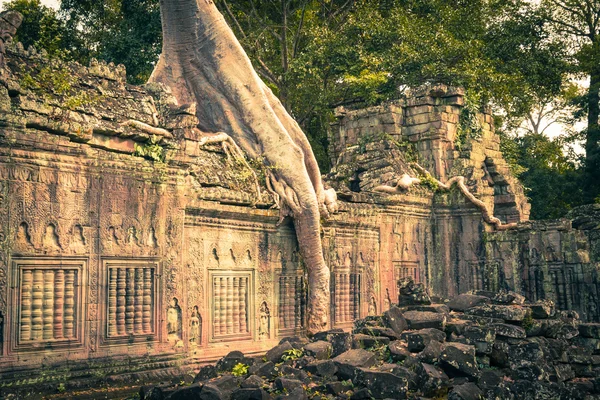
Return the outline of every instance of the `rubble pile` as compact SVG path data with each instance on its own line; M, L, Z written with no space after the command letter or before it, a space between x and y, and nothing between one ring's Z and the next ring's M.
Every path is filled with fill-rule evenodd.
M600 323L579 323L577 313L558 311L550 300L527 305L523 296L510 292L475 292L460 295L449 302L433 303L422 286L401 281L399 302L380 316L370 316L356 322L352 333L336 329L319 333L310 339L295 337L284 339L262 358L246 358L241 352L233 351L214 365L203 367L189 386L175 388L143 387L140 394L142 399L229 399L238 400L261 399L387 399L441 398L471 400L482 399L600 399Z

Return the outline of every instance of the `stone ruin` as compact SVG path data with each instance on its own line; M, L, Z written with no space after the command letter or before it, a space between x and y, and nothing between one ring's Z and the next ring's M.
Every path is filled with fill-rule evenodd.
M173 97L159 85L132 86L126 83L124 67L94 61L88 66L49 59L42 51L4 42L0 49L5 49L0 74L0 386L23 387L91 376L143 375L152 370L179 371L217 359L234 348L250 355L263 353L285 337L304 333L307 296L305 272L291 221L280 222L274 199L264 188L265 166L258 161L241 165L217 145L203 145L193 129L198 123L193 109L172 109ZM549 298L561 309L575 309L583 321L600 321L600 207L590 206L574 210L567 220L528 222L529 206L520 183L513 177L501 153L490 112L480 113L481 135L457 146L464 91L440 85L420 88L395 101L362 110L339 109L330 136L332 169L325 182L339 193L339 212L323 223L322 244L331 275L331 328L350 330L356 320L387 311L399 296L397 282L408 277L425 285L433 296L449 298L471 291L515 290L532 302ZM433 185L416 185L394 194L375 191L379 186L396 186L401 176L418 177L415 160L441 182L463 175L468 188L507 229L499 230L484 221L481 211L458 190L440 191Z

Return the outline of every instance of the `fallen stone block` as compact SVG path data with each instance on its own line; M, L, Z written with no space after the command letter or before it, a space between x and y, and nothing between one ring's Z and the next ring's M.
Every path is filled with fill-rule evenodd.
M454 386L448 395L448 400L478 400L483 397L483 393L479 387L475 384L470 382L460 385Z
M269 361L274 363L278 363L282 361L282 357L286 354L286 352L295 349L289 342L285 341L279 345L272 348L265 354L265 358Z
M383 313L383 321L386 326L393 330L396 334L400 334L408 328L408 324L401 311L396 305L392 305L390 309Z
M361 367L367 368L372 366L376 363L376 358L374 354L364 349L352 349L338 356L333 359L338 369L336 375L343 380L354 378L356 368Z
M470 294L460 294L448 302L447 305L450 310L454 311L463 312L471 308L481 305L490 303L489 297Z
M516 305L507 305L487 304L489 305L478 306L474 308L470 309L465 312L466 315L471 315L492 318L513 322L518 322L523 321L529 312L529 308Z
M449 376L462 376L473 377L477 376L479 372L475 356L475 349L473 346L457 343L446 343L446 345L440 356L441 366Z
M330 358L333 352L333 348L332 344L326 341L317 341L304 345L304 352L306 355L313 356L315 359L322 360Z
M321 332L314 335L313 340L316 341L320 341L320 340L329 342L332 346L332 352L331 357L335 357L351 349L352 347L352 336L351 334L340 329Z
M506 337L510 338L523 339L527 337L526 330L518 326L507 324L493 324L492 326L495 330L497 336Z
M443 331L445 326L446 320L447 319L446 315L437 313L420 311L407 311L404 315L408 323L410 329L416 330L428 328L433 328L438 329Z
M405 399L408 388L408 380L387 372L383 372L362 368L358 368L356 375L356 380L357 384L368 388L373 398L378 399L392 398L395 399Z

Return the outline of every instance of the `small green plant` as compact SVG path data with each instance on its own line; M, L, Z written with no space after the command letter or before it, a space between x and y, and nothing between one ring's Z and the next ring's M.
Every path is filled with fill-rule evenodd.
M249 367L248 365L242 363L238 363L233 367L232 371L232 375L237 376L244 376L248 373Z
M159 140L158 136L152 135L147 143L141 145L137 143L134 144L134 155L137 156L143 157L150 160L158 162L164 162L166 156L164 148L158 144Z
M465 97L465 103L460 112L456 138L455 139L455 145L460 150L472 139L477 139L481 138L483 132L483 128L479 117L480 101L479 97L468 93Z
M532 316L532 313L527 313L522 322L522 327L527 331L529 331L532 327L533 329L534 321L534 320Z
M296 360L303 356L303 351L300 349L291 349L285 351L283 357L282 355L282 359L285 361L292 360Z
M438 181L434 179L431 175L427 174L421 174L420 179L420 185L424 187L428 188L434 192L438 191L439 189L439 185Z
M66 390L65 384L61 382L58 386L57 389L58 392L60 393L64 393Z

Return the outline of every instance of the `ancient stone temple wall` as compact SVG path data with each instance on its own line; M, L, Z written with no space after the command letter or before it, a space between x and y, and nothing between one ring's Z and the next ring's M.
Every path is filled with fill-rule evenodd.
M263 352L284 337L305 331L307 296L306 274L290 219L279 220L279 211L265 187L263 167L241 165L220 145L202 145L193 110L175 106L167 90L152 86L138 87L125 84L123 69L97 62L88 67L54 61L16 46L8 49L6 65L0 69L0 384L36 384L30 371L42 367L51 372L47 379L59 380L67 368L71 379L165 369L177 370L214 359L234 349L250 354ZM527 223L528 205L518 182L512 177L500 153L489 115L481 114L482 135L457 149L456 139L462 92L439 86L418 91L406 99L366 110L341 111L331 149L335 163L325 182L337 190L340 210L323 224L323 251L331 273L331 328L350 329L355 319L383 312L398 299L397 280L407 277L426 284L434 295L448 297L471 290L515 289L533 299L552 297L562 307L575 307L588 319L598 319L598 261L600 257L600 236L595 222ZM457 190L440 191L422 184L392 195L375 191L379 185L394 185L403 174L416 177L415 161L443 181L462 174L470 191L487 204L504 223L523 221L515 229L497 232L482 220L481 212ZM59 93L47 80L63 78L67 90Z

